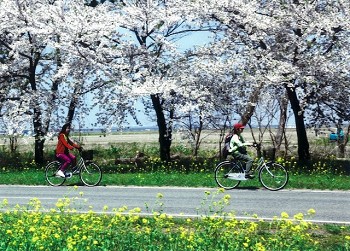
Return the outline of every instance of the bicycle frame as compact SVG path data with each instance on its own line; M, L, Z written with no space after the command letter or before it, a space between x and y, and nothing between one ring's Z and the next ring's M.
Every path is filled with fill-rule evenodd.
M269 163L270 161L268 162L265 162L265 159L262 155L259 160L258 160L254 166L256 167L255 170L255 171L259 173L260 170L264 168L264 166L269 173L269 174L274 175L269 171L268 167L265 167L266 165L266 163ZM245 178L244 172L242 173L232 173L228 174L228 179L239 180L244 181L249 179ZM236 161L240 161L240 164L239 164L243 170L244 170L242 162L239 160L233 160L234 162Z
M79 173L84 167L85 169L85 162L81 154L82 153L79 153L80 157L76 165L77 166L77 170L79 170ZM73 175L75 174L79 174L77 173L73 173Z
M259 158L255 160L253 164L252 170L257 173L258 178L260 183L267 189L272 191L276 191L284 188L288 181L288 173L282 164L276 163L272 160L266 160L264 155ZM245 166L245 162L241 160L235 158L232 160L225 160L216 165L215 172L215 180L217 184L221 187L225 189L231 189L235 188L239 185L241 181L246 181L252 179L252 176L248 177L246 175Z
M265 165L266 167L266 163L268 163L272 161L266 162L265 163L265 159L264 157L260 157L260 158L257 163L257 165L256 163L257 169L255 170L260 171Z
M65 177L57 176L57 172L61 167L62 163L57 160L51 162L46 165L45 170L45 177L48 183L53 186L59 186L63 184L65 180L70 178L74 175L78 175L85 186L95 186L99 184L102 178L102 171L100 167L91 160L85 160L85 159L81 152L79 152L79 158L78 155L75 168Z

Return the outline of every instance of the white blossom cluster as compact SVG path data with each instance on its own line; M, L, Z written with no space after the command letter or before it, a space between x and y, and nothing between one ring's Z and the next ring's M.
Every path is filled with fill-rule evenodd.
M190 117L204 121L208 127L221 123L220 119L228 116L231 120L249 104L257 104L249 101L253 92L261 88L267 93L277 89L292 88L297 94L302 108L311 110L325 99L324 109L330 109L331 100L340 97L335 91L343 90L348 97L349 88L350 2L346 0L327 1L287 0L193 0L189 1L175 0L146 0L106 1L94 7L88 5L86 0L0 0L0 84L2 88L0 95L0 116L5 127L23 131L22 125L27 125L34 121L33 127L41 131L44 135L64 121L69 104L76 97L79 112L87 114L93 106L99 106L99 123L121 126L130 114L137 121L137 112L135 104L141 100L145 105L145 111L155 120L153 97L157 97L164 112L172 111L176 114L167 121L178 120L180 125ZM200 46L193 45L187 51L179 50L179 41L189 34L209 32L208 42ZM84 101L87 93L94 96L92 104ZM275 95L265 95L265 99L275 99Z

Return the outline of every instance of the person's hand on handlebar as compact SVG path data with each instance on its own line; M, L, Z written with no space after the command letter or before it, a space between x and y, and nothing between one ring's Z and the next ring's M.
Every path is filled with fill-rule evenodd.
M253 142L252 146L254 147L258 147L259 145L259 143L255 142Z

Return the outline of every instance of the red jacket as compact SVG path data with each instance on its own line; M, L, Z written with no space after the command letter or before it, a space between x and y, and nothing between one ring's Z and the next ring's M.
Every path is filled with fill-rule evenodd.
M71 150L75 148L80 148L80 146L71 141L64 133L60 133L58 137L58 142L56 148L56 154L61 154L65 153L66 154Z

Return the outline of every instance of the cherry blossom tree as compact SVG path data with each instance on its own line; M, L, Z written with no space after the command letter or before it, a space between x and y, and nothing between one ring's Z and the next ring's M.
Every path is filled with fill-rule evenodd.
M84 1L52 1L46 0L34 1L5 0L0 3L0 44L4 51L0 71L1 83L7 83L29 95L19 97L21 102L29 106L25 109L32 111L32 119L35 141L35 163L43 163L43 151L45 136L48 132L55 112L60 116L68 105L76 102L77 95L85 93L88 89L95 88L101 74L96 74L108 60L104 57L105 39L107 32L115 32L115 25L107 16L108 6L102 5L97 8L87 7ZM88 81L82 81L83 75L87 78L91 77L85 90L80 86ZM68 113L68 120L71 120L73 115ZM61 120L57 117L56 122Z
M344 35L349 31L349 2L341 0L337 1L308 1L288 0L282 1L202 1L202 6L212 9L214 19L222 23L225 28L226 36L230 38L232 43L241 43L247 51L255 55L255 59L253 63L258 65L257 69L261 73L255 75L256 83L261 83L278 86L282 85L286 90L294 115L298 140L298 149L299 159L304 160L309 159L310 155L305 123L304 113L311 97L315 95L317 89L314 83L320 83L326 80L317 78L318 72L328 69L326 74L331 78L338 72L334 70L334 61L338 63L339 56L343 54L344 50L348 50L348 37Z
M105 1L41 0L35 1L1 0L0 5L0 85L9 84L11 89L2 89L0 95L1 113L5 115L9 111L8 107L14 107L22 112L11 114L30 114L34 130L36 162L42 161L45 136L53 124L72 121L77 113L88 114L90 107L83 101L86 95L94 94L93 102L100 107L99 122L107 126L122 126L130 115L139 123L135 104L141 100L145 106L146 113L157 122L159 130L160 158L169 161L173 127L180 119L192 117L189 126L195 119L198 123L196 128L215 127L219 117L231 120L238 113L245 124L253 115L264 89L285 89L294 114L298 139L298 153L301 160L310 158L306 133L305 113L313 109L311 115L316 117L317 107L339 110L345 99L334 103L335 93L326 87L321 93L318 89L327 86L340 87L332 89L348 89L349 47L349 3L343 0L329 2L324 0L304 1L293 0L279 1L198 0L185 2L177 0L125 0ZM215 34L211 43L184 51L180 49L179 41L189 34L205 31ZM194 134L195 150L199 146L201 133ZM337 112L337 117L342 117L347 111Z
M188 134L188 138L193 144L193 153L196 157L201 141L206 136L202 134L203 129L208 129L223 130L219 142L219 149L221 149L220 144L227 132L231 130L236 118L241 112L249 97L247 94L246 81L251 81L251 77L242 73L248 70L244 61L248 59L245 56L234 53L230 50L226 51L220 51L222 41L218 42L213 41L212 43L189 51L185 54L184 58L180 58L177 64L177 86L177 108L175 116L182 123L180 128L185 130Z
M174 118L176 111L177 103L175 102L178 91L178 85L180 76L175 74L175 72L179 73L175 68L177 60L182 54L176 41L193 32L207 31L214 28L209 25L200 25L198 18L197 11L191 3L187 3L184 5L182 1L171 0L167 1L153 0L137 0L133 1L115 1L115 7L116 17L119 21L120 33L124 34L123 41L127 40L130 44L129 50L124 51L128 59L128 65L123 73L121 73L122 79L115 87L112 92L105 92L112 95L103 95L105 101L112 99L112 102L102 102L101 107L105 112L105 118L104 122L113 121L120 121L126 118L123 111L127 111L135 116L135 108L133 107L136 101L141 99L145 103L146 111L151 113L156 119L159 131L160 155L161 159L166 161L170 160L170 150Z
M27 109L31 109L33 112L32 120L35 134L35 150L36 160L39 164L43 159L43 152L44 136L48 128L47 127L50 116L44 112L49 106L44 104L51 103L54 97L48 92L46 79L47 73L53 70L53 65L46 63L52 60L52 51L46 50L48 41L55 40L55 32L47 27L50 22L49 15L44 16L43 13L47 14L45 1L30 2L24 1L1 1L0 14L1 18L0 27L0 42L3 48L7 51L6 55L5 64L2 64L0 77L9 83L13 83L25 92L31 94L26 97L30 99ZM21 96L21 100L26 98Z

